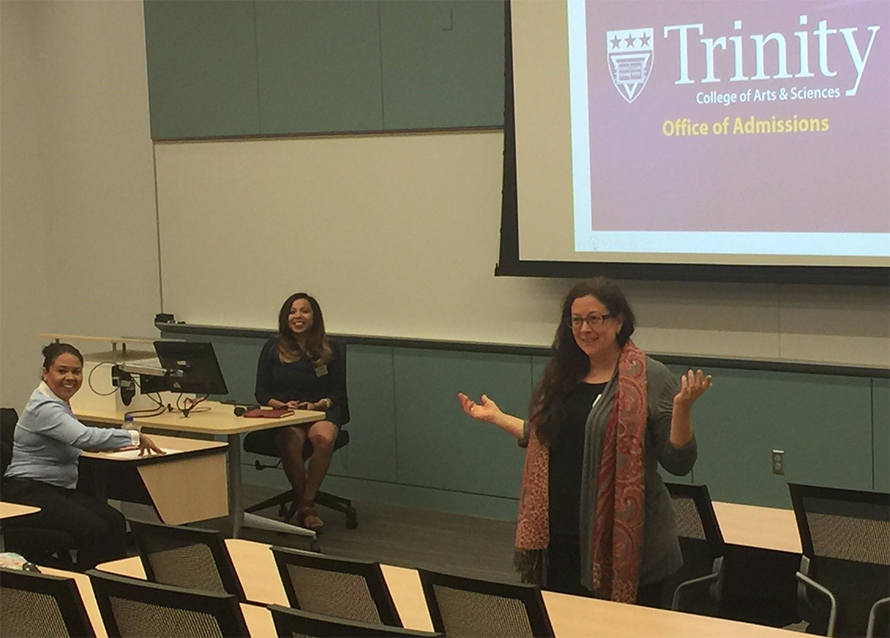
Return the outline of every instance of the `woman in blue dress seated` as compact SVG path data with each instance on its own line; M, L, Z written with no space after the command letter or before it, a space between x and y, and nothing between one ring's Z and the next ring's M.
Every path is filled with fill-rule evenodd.
M325 419L310 424L287 426L274 430L284 470L293 490L295 503L299 503L297 514L299 524L313 530L319 530L324 524L314 507L315 498L330 465L333 449L342 420L341 412L346 391L345 362L328 340L321 309L314 297L302 292L290 296L281 307L278 320L279 334L268 342L261 351L258 363L255 397L261 405L277 408L325 411ZM308 471L304 464L303 451L307 441L312 444L312 454L308 461Z

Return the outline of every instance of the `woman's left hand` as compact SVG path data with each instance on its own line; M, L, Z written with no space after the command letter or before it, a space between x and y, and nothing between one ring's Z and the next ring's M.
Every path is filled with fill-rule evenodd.
M681 386L680 391L674 396L674 403L675 407L682 407L691 408L692 404L712 385L712 379L711 375L705 376L701 370L694 372L690 369L686 374L681 377Z

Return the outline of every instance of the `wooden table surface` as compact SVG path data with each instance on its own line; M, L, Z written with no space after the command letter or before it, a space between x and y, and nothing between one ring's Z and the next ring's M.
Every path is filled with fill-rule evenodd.
M295 411L292 415L279 418L246 418L234 415L233 406L205 400L192 410L187 418L180 412L169 412L150 417L134 415L134 424L140 427L159 430L214 435L232 435L270 428L314 422L324 418L325 412L302 410ZM123 423L127 409L119 406L101 406L79 401L79 396L75 395L71 400L72 409L80 420L91 423L119 426Z
M10 518L34 513L40 511L40 508L28 505L25 505L0 501L0 519Z
M42 573L74 579L82 598L87 614L97 638L107 638L107 634L89 578L85 574L45 567L39 567ZM242 613L251 636L255 638L273 638L277 635L274 626L270 612L263 607L247 604L240 604Z
M687 637L691 638L726 637L750 638L792 636L796 633L775 628L658 609L653 609L544 591L543 596L557 637L628 638ZM267 545L238 539L230 539L226 542L248 600L259 603L288 605L272 554ZM382 564L383 573L404 626L411 629L432 631L432 625L421 587L418 572L413 569ZM129 558L100 565L99 569L123 575L145 578L139 558ZM252 610L252 628L265 626L264 609L258 607L259 611Z
M794 512L789 510L721 502L714 502L713 505L725 542L738 545L799 554L802 550Z

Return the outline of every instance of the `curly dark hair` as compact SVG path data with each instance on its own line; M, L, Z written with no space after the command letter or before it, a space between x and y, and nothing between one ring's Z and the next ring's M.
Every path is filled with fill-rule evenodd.
M529 410L530 420L534 422L538 439L545 445L549 445L554 441L564 414L564 406L567 396L588 372L590 368L589 358L577 345L570 325L572 304L579 298L593 296L606 307L610 315L623 317L623 326L615 337L619 346L623 347L634 332L635 324L634 314L624 294L616 283L604 277L599 277L577 284L570 290L563 301L560 319L551 349L552 354L541 379L533 393Z

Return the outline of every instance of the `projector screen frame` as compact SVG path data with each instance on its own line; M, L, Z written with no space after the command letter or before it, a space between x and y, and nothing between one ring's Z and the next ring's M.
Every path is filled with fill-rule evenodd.
M495 276L539 277L546 278L585 278L599 275L617 279L660 281L678 281L752 283L836 284L890 287L890 266L760 265L741 265L686 263L522 260L519 253L518 197L516 159L516 135L514 103L512 29L512 0L504 0L505 30L505 79L503 181L499 257L494 270ZM887 212L890 216L890 201Z

